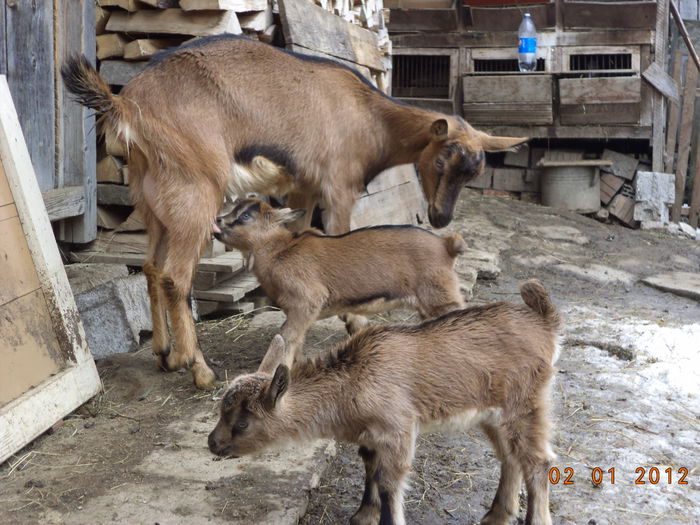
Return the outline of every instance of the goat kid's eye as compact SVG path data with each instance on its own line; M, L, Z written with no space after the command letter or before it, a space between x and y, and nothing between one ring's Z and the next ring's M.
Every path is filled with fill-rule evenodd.
M239 421L235 424L235 428L238 430L245 430L248 426L248 422L246 421Z
M246 213L241 214L240 219L244 221L250 220L251 216L248 212L244 212Z

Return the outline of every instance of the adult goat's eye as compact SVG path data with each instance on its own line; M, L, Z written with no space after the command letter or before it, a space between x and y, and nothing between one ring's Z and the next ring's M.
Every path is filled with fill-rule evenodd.
M236 422L235 426L237 430L245 430L248 426L248 422L244 420L243 420Z
M444 161L442 158L438 158L437 160L436 158L435 164L438 169L442 169L444 166Z

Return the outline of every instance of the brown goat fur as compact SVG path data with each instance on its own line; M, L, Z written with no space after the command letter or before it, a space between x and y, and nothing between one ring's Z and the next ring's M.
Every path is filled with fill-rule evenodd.
M383 170L402 163L417 163L432 225L440 227L450 222L460 188L483 169L483 150L508 150L527 139L493 137L472 128L458 116L451 117L401 104L378 91L353 70L331 61L298 55L241 37L222 35L200 39L154 57L146 68L115 95L84 57L71 59L61 68L65 84L81 103L101 113L101 123L113 130L128 152L132 200L143 215L149 235L149 246L144 271L147 276L154 330L153 350L163 368L171 370L191 365L196 385L202 388L213 388L215 378L198 347L187 299L195 267L225 194L286 194L291 205L312 210L317 202L325 211L325 231L336 234L349 230L351 210L363 186ZM285 166L290 177L273 177L254 160L260 156L270 158ZM170 352L165 311L169 314L176 345ZM308 217L296 227L308 226Z
M350 521L354 525L404 525L402 502L405 479L411 466L417 433L445 426L479 425L491 441L502 463L500 481L492 506L480 523L505 525L518 513L518 493L524 478L528 494L526 524L551 524L548 502L548 469L552 454L550 448L549 387L558 350L559 317L542 284L533 280L521 284L521 295L526 305L501 302L454 311L415 326L375 326L360 332L321 357L296 363L290 371L284 363L284 340L276 335L257 373L236 377L222 399L220 419L208 440L210 451L221 456L237 456L254 453L278 441L332 438L358 444L366 469L365 493L360 508Z
M416 309L423 318L435 317L465 305L459 287L459 280L454 268L455 258L466 248L463 239L457 233L442 237L415 226L384 226L358 229L339 236L326 236L314 229L292 234L284 225L297 220L305 210L276 209L257 199L238 200L231 212L215 221L220 231L214 235L225 244L248 254L252 269L265 293L284 311L287 318L280 332L288 346L290 358L300 356L306 331L317 319L343 314L373 314L404 306ZM353 333L364 327L364 317L351 316L347 331Z

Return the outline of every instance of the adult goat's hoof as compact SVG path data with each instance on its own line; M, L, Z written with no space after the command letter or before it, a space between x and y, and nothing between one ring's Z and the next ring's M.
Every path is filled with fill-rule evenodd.
M195 386L200 389L205 390L213 390L217 385L217 378L213 371L204 363L195 363L192 365L191 369Z

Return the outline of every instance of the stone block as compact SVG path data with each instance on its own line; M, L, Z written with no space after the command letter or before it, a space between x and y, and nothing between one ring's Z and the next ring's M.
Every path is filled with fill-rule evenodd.
M103 358L111 355L135 350L139 345L141 331L152 331L152 325L146 281L144 274L128 275L127 267L116 265L83 265L89 267L99 267L85 270L73 269L69 271L69 280L74 290L75 299L85 330L90 351L95 359Z
M665 203L657 201L643 201L634 203L634 210L633 214L634 220L641 221L649 221L665 223L669 223L669 214L668 207Z
M647 201L665 203L673 203L675 196L675 176L671 174L656 172L638 171L634 180L635 198L636 201Z

